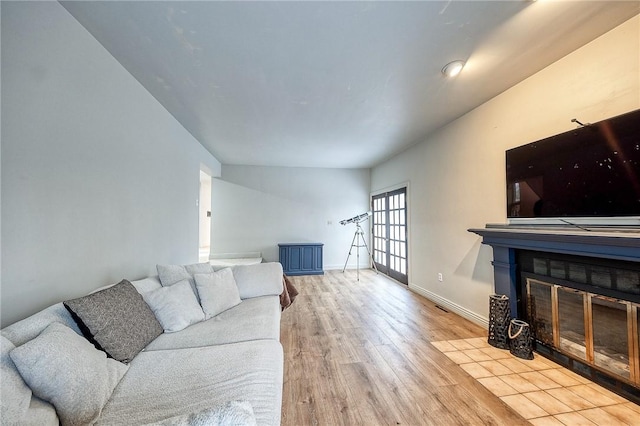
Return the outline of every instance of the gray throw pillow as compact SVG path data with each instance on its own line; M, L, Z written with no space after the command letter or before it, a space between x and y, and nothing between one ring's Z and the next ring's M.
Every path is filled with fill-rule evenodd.
M84 338L63 324L53 322L38 337L12 350L9 354L22 377L36 396L53 404L63 425L78 425L93 424L100 414L115 388L129 367L106 357L105 353L97 350Z
M226 268L210 274L195 274L194 277L201 302L202 308L205 314L205 320L213 317L241 303L238 289L231 268Z
M204 313L191 289L188 280L184 280L168 287L164 287L148 292L142 294L144 300L152 310L166 333L175 332L183 329L190 325L204 320Z
M149 307L131 283L124 280L114 286L81 298L65 301L64 304L78 324L84 335L99 349L103 350L111 357L121 362L128 363L143 349L152 341L163 332L162 327Z

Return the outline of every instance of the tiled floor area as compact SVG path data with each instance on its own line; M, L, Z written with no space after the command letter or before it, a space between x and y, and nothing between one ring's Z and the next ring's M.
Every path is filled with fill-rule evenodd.
M608 426L621 425L640 425L640 406L631 402L535 353L535 360L524 360L511 355L509 351L495 348L489 345L486 338L467 339L433 342L433 345L513 409L535 426L550 425L604 425Z

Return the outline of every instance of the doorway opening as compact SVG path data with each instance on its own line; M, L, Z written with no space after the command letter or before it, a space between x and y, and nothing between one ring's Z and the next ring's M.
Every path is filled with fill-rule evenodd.
M373 257L378 271L404 284L408 284L408 246L407 199L407 188L405 187L392 191L379 194L372 196L372 204L373 218L372 225L373 247Z
M198 203L199 209L199 262L205 262L209 261L211 241L211 204L212 176L205 171L201 169L200 174L199 199Z

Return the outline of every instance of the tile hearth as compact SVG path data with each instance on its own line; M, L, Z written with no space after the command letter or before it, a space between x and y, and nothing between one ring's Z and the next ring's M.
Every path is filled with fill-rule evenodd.
M535 426L550 425L638 425L640 421L640 406L633 403L535 353L535 360L524 360L511 355L509 351L496 348L489 345L486 338L466 339L432 342L435 347L515 411Z

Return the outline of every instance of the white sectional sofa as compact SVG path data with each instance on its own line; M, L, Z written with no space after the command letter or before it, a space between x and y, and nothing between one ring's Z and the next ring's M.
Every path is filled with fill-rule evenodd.
M1 402L1 424L80 424L89 423L114 425L163 424L239 424L280 425L283 373L283 350L279 341L281 312L279 296L282 291L282 266L278 263L263 263L257 265L237 266L232 269L241 303L208 319L199 321L177 332L162 332L125 364L110 358L88 342L71 312L77 313L61 302L3 329L0 334ZM150 293L163 288L157 276L130 282L146 301ZM74 376L89 368L88 379ZM106 369L103 375L93 371L94 367ZM60 369L53 374L51 364ZM207 300L199 298L204 307ZM72 357L64 351L73 351Z

